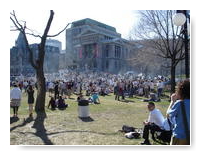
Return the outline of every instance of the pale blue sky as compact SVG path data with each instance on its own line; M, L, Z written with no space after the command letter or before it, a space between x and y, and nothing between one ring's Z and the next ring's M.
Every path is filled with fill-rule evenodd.
M104 10L100 11L90 10L75 10L67 9L63 10L55 9L54 11L55 13L52 25L49 34L55 34L59 31L64 28L66 24L74 21L86 18L90 18L106 24L115 27L118 33L122 34L123 39L124 38L128 38L131 28L137 23L138 19L137 11L129 10ZM40 33L42 33L48 19L50 12L49 10L42 10L44 11L38 10L37 12L30 10L15 10L17 17L21 20L25 20L27 23L27 27ZM14 46L16 40L19 32L10 32L11 36L10 45L10 47ZM65 33L64 31L61 35L53 39L57 39L62 42L62 49L66 48L65 47ZM29 43L33 43L38 41L33 38L33 37L29 37Z

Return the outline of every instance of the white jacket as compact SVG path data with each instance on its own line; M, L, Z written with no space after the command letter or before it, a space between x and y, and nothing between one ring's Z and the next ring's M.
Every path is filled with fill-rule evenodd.
M21 91L18 87L14 87L11 91L10 94L10 98L13 99L21 99L21 95L22 95Z

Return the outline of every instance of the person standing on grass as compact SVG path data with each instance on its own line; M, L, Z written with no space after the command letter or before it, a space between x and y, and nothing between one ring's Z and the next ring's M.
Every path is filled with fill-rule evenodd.
M164 85L163 81L159 80L159 82L157 84L157 90L158 98L160 98L163 92L164 86Z
M117 82L116 87L115 85L114 90L115 100L118 100L119 102L119 82Z
M170 144L171 145L190 145L190 83L189 79L187 79L182 82L179 83L178 86L177 92L171 95L171 102L169 107L167 111L167 116L171 121L173 125L172 134L172 138Z
M10 95L10 100L11 98L10 104L13 109L13 113L14 113L13 117L18 117L18 109L20 105L22 93L20 89L17 85L18 84L14 84L14 88L11 90Z
M33 113L33 109L34 99L34 90L32 86L33 85L29 85L29 86L27 90L28 98L29 112L29 117L32 117Z
M55 99L59 98L59 85L58 80L55 84L54 89L54 99L57 100Z

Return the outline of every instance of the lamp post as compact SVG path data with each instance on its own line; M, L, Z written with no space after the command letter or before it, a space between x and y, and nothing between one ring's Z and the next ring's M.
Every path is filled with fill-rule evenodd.
M177 14L174 16L173 21L176 26L183 26L184 39L185 49L185 72L186 78L189 78L189 57L188 42L188 28L187 19L189 15L187 14L187 10L177 10Z

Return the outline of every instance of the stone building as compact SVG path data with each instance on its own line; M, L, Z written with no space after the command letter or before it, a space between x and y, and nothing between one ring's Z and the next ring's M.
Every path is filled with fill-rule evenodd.
M66 30L66 55L71 55L69 60L65 61L70 61L77 64L77 68L80 70L90 70L107 72L112 73L118 73L127 71L131 69L131 66L129 65L127 60L132 52L134 52L134 46L128 41L122 38L121 39L121 34L117 33L116 29L113 27L99 22L88 18L73 22L70 28ZM73 56L73 61L72 59Z
M49 46L58 47L61 54L62 50L62 43L60 41L53 39L47 39L46 41L46 45Z
M31 65L29 61L29 51L27 50L23 35L20 33L15 43L15 46L10 49L10 75L16 75L14 76L21 75L30 76L36 73L34 69ZM44 68L44 72L47 73L58 72L59 68L59 56L60 52L59 47L51 45L45 45L45 49ZM36 61L38 54L38 44L31 44L30 47L33 51L33 56Z

